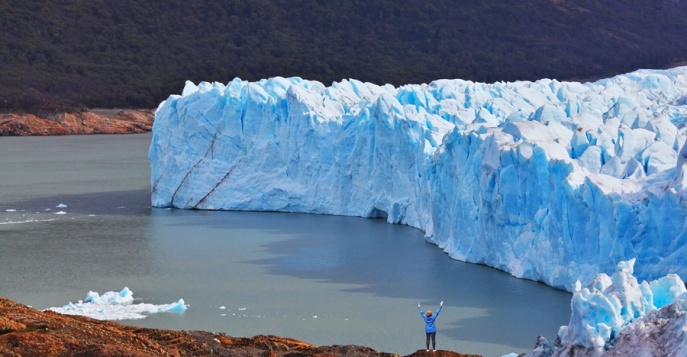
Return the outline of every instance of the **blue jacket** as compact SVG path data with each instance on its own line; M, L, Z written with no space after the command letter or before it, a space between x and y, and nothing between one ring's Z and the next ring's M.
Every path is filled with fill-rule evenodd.
M418 307L421 316L425 322L426 326L425 327L425 332L428 333L434 333L437 331L436 327L435 322L442 308L440 305L435 313L428 317L422 310L421 307Z

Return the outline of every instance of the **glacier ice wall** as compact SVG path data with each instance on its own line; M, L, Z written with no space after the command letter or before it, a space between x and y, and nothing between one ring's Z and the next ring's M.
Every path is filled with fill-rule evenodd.
M590 83L561 82L554 80L487 84L460 80L438 80L428 84L395 87L345 80L326 87L319 82L278 77L251 83L237 79L229 83L187 83L181 95L171 95L157 110L150 149L152 205L192 209L301 212L381 218L390 223L406 224L424 230L426 237L456 259L493 266L519 277L536 280L571 291L576 280L588 283L599 273L612 272L618 262L636 258L635 275L647 281L673 272L687 279L686 177L687 66L668 70L643 70Z

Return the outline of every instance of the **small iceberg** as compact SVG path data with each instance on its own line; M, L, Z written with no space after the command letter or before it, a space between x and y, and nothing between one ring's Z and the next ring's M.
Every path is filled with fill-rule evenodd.
M101 295L97 292L89 291L85 299L76 303L69 302L68 304L62 307L53 307L46 309L63 314L85 316L100 320L120 320L141 319L145 318L148 314L163 312L184 312L189 306L181 299L174 303L157 305L144 303L134 304L133 292L127 286L119 292L110 291Z

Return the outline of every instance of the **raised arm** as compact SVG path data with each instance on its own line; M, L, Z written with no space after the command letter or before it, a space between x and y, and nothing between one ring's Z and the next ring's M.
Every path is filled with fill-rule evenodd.
M442 309L443 305L443 301L441 301L437 310L435 314L435 318L438 317L438 316Z

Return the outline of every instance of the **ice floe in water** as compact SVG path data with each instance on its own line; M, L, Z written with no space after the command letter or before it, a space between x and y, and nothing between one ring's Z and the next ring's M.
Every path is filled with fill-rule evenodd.
M174 303L157 305L153 304L142 303L134 304L133 292L126 287L119 292L110 291L100 295L96 292L90 291L84 300L76 303L69 302L68 304L62 307L53 307L46 309L64 314L85 316L100 320L118 320L141 319L145 318L149 314L164 312L184 312L189 306L181 299Z

